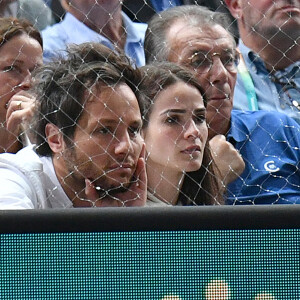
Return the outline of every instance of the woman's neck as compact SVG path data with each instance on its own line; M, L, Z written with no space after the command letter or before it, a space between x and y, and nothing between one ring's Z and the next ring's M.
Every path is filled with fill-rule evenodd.
M180 189L182 185L184 175L183 173L179 173L172 169L158 165L154 163L148 158L147 165L147 169L148 189L154 196L163 201L173 205L176 205L179 195Z

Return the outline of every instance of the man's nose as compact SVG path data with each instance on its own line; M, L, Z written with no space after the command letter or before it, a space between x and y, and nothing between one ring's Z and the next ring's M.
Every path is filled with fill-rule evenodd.
M209 79L211 84L217 83L220 82L227 82L228 80L228 71L224 65L220 57L216 56L214 57L213 58L213 64L209 72Z
M128 133L127 131L126 133L121 136L122 137L116 138L115 153L117 155L126 155L130 150L132 146L132 142Z

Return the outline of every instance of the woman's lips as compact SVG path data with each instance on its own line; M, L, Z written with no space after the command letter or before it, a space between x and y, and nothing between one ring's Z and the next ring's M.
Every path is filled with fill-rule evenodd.
M201 150L200 146L196 145L192 146L190 146L185 149L182 151L180 152L187 154L192 154L196 152L201 152Z

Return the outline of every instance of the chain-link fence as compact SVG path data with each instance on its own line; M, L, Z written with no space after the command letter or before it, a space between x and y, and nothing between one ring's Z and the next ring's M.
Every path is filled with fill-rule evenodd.
M122 1L117 0L105 1L27 1L0 1L0 12L5 18L0 18L0 153L0 209L58 208L122 206L170 206L240 204L300 204L300 85L299 58L300 0L280 1ZM190 299L192 293L195 299L237 299L235 295L243 295L243 299L268 300L291 299L289 295L295 297L299 290L294 274L299 268L294 262L295 235L284 230L277 233L276 243L270 242L274 235L254 233L245 245L243 238L249 233L236 234L236 240L226 239L224 232L219 234L202 232L205 240L212 243L207 257L202 256L201 267L204 273L209 269L204 282L199 274L197 285L189 272L199 273L197 261L200 248L184 247L172 237L172 242L162 243L154 262L161 264L160 257L164 257L168 267L156 274L156 266L145 281L155 291L158 276L164 281L172 278L156 296L163 300ZM149 292L140 288L140 278L144 273L139 269L132 288L137 298ZM127 252L133 254L141 242L137 238ZM148 250L145 261L151 259L159 243ZM291 247L283 254L276 251L287 241ZM273 274L268 273L275 259L282 257ZM6 17L9 15L28 18L34 24ZM101 244L104 250L111 254L112 242ZM181 266L180 274L174 274L174 258ZM170 244L175 257L164 256ZM118 250L114 258L118 265L123 257ZM87 244L88 254L93 257L96 249ZM124 283L132 275L126 271ZM123 290L130 294L131 290L125 284ZM282 269L286 272L284 278L277 271ZM196 245L200 238L192 233ZM64 276L69 277L69 269L65 268ZM137 264L145 258L137 255ZM189 264L188 272L184 271L187 259ZM204 5L217 12L213 12L198 5ZM119 236L110 234L108 241ZM211 262L207 269L206 257ZM105 262L109 273L110 262ZM248 284L251 277L255 284ZM266 256L261 257L261 248ZM193 254L193 261L187 257Z
M84 2L73 0L37 4L24 1L17 2L17 16L26 16L39 28L39 19L47 21L41 34L28 24L1 18L0 72L1 122L1 152L16 152L29 143L37 144L36 150L44 170L39 176L43 196L38 196L31 188L25 198L45 199L35 207L52 207L59 197L64 199L59 206L125 206L144 205L147 193L147 205L155 206L174 205L267 204L288 204L300 202L300 190L299 73L299 1L260 1L242 1L238 7L227 1L208 2L184 3L177 1L135 1L92 1ZM26 181L28 169L23 166L24 156L20 156L15 165L16 170L21 170L24 186L18 184L18 197L22 192L22 188L32 185ZM110 49L99 48L93 44L67 52L68 44L100 43ZM9 157L2 176L9 181L15 180L8 165L12 164ZM199 4L206 5L217 13L201 8ZM43 64L44 59L45 66L35 74L34 70ZM118 51L124 51L130 61L126 60ZM147 190L145 182L145 169L148 177ZM42 4L43 10L32 10ZM45 17L52 10L51 18ZM148 25L137 21L148 21ZM228 17L230 11L234 17Z

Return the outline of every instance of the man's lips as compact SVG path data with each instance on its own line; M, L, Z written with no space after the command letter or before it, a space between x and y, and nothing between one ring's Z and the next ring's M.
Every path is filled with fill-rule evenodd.
M110 166L109 169L111 171L116 170L129 169L133 169L134 167L134 165L130 163L121 163L119 164L115 164Z
M220 101L229 100L230 98L230 94L228 93L222 93L220 94L215 94L207 95L207 97L209 101L211 100Z

